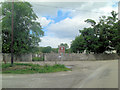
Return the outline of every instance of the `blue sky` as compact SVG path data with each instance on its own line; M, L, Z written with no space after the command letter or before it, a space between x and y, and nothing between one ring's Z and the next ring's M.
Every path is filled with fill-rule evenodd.
M114 2L112 6L113 7L118 7L118 2Z
M55 22L51 22L46 26L44 27L43 25L43 31L46 32L48 31L47 28L48 27L53 23L57 23L67 18L73 19L72 18L70 15L70 12L69 11L63 12L63 11L59 9L57 12L57 16L51 16L47 15L42 17L44 17L48 20L53 20ZM47 35L47 33L44 34Z
M69 18L73 18L69 15L71 13L68 11L64 13L62 12L63 11L59 9L57 12L57 16L55 17L47 15L48 16L42 16L47 18L45 19L49 19L54 20L54 23L56 23L61 21L69 17ZM51 24L51 23L50 22L50 24Z
M42 39L42 42L40 44L40 46L50 46L54 48L57 48L60 43L66 43L70 46L72 39L73 41L78 34L79 36L79 30L84 28L85 27L89 27L90 25L85 23L84 20L88 19L93 19L97 21L98 20L100 16L105 15L110 15L110 12L113 10L117 12L118 7L117 2L113 0L114 1L104 2L88 2L82 3L84 2L68 3L40 3L32 3L33 7L34 10L38 17L39 17L37 21L39 21L41 24L43 28L44 33L45 31L45 36L40 38Z

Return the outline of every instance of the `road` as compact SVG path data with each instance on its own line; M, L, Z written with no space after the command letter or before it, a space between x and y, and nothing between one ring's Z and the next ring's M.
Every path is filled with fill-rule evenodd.
M5 88L118 88L118 60L109 60L107 61L68 61L70 62L66 61L63 63L66 65L72 66L72 71L62 72L53 73L43 74L18 74L14 75L10 74L3 74L2 79L2 87Z
M94 73L90 74L89 77L88 77L77 85L79 86L76 87L83 88L102 88L100 87L105 88L116 88L117 87L118 89L118 63L112 62L110 63L105 65L101 67L94 71Z

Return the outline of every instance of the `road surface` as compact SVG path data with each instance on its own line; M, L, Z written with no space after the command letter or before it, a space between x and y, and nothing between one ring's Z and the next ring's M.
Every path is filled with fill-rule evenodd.
M18 74L14 75L10 74L3 74L2 79L2 87L5 88L118 88L118 60L110 60L106 61L68 61L64 62L65 65L68 65L72 67L72 71L63 72L40 74Z

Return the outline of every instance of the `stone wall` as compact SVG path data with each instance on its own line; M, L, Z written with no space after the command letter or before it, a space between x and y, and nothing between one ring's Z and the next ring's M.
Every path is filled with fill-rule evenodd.
M112 60L119 59L120 57L116 54L90 54L76 53L66 54L68 53L64 54L63 54L61 58L62 60L67 61L73 61L86 60ZM60 60L59 55L58 53L48 53L46 54L45 54L47 62L48 61Z
M17 61L24 61L28 62L32 61L32 54L23 54L21 55L17 55L19 56L14 55L14 59L12 60ZM3 60L7 61L5 62L10 62L11 60L11 54L7 53L3 53L5 54L2 54L3 58Z
M116 54L90 54L76 53L69 53L71 54L67 53L63 54L61 58L60 58L58 53L46 53L48 54L44 54L44 59L46 61L53 61L57 60L72 61L78 61L85 60L83 61L88 60L111 60L120 59L120 57ZM25 61L23 62L27 61L25 62L31 62L32 61L32 57L37 57L35 56L39 57L43 56L43 54L38 55L26 54L21 54L23 55L15 56L14 54L14 61ZM0 56L1 60L6 60L4 61L10 62L11 60L11 54L1 54L0 52Z

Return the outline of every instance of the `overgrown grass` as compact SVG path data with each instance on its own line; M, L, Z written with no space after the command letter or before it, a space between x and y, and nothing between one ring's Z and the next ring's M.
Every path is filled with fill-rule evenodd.
M5 74L9 74L7 73L14 74L26 74L41 73L45 73L56 72L63 71L67 71L72 70L67 68L65 66L60 64L56 64L52 66L45 64L47 65L41 66L37 64L33 64L19 63L14 63L14 64L12 67L10 63L6 63L8 64L2 64L2 73Z

